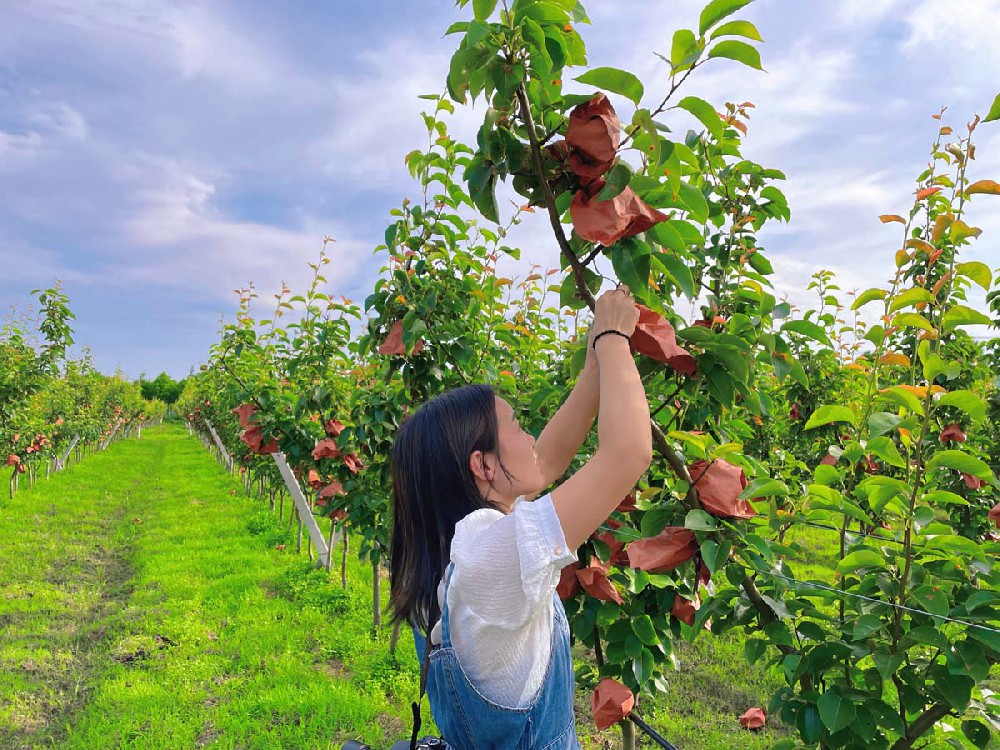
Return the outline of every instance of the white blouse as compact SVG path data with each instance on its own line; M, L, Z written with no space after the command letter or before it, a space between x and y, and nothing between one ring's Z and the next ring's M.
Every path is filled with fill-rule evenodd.
M474 686L489 700L508 707L525 707L541 685L550 656L553 619L553 597L562 568L578 560L574 550L569 550L549 494L533 501L517 501L509 516L492 509L478 509L457 523L451 547L451 560L455 564L448 593L452 644L459 663ZM433 644L441 643L441 622L436 623L430 636ZM443 605L444 581L438 587L438 602Z

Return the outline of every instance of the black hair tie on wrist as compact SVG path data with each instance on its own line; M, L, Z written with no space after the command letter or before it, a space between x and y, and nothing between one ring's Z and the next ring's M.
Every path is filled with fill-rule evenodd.
M597 334L592 341L592 349L596 350L596 343L601 337L608 334L612 334L620 336L626 339L629 343L631 349L631 337L618 330L610 329Z

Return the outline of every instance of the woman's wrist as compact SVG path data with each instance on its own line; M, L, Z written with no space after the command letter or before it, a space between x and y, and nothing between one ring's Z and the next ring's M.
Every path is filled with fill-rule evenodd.
M612 338L616 339L624 339L631 347L631 337L623 332L613 328L598 332L593 338L591 345L595 351L599 343L608 340Z

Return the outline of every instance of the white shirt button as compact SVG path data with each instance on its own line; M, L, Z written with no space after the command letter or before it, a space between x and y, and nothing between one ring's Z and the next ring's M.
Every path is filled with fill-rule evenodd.
M561 546L556 546L554 549L554 554L558 555L562 555L564 552L564 548Z

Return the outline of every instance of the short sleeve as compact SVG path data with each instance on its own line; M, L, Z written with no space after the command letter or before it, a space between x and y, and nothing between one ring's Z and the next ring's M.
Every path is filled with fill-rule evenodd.
M451 586L474 615L498 627L509 629L521 628L536 615L540 608L547 606L558 583L561 569L577 560L576 551L568 549L560 522L549 494L530 502L518 502L509 516L490 509L475 511L457 524L452 544L452 560L455 565Z

